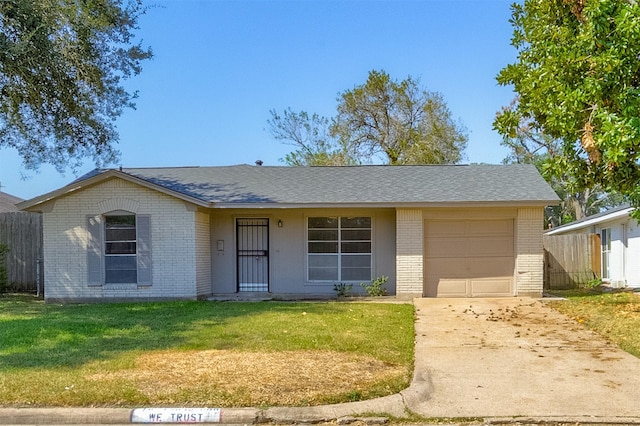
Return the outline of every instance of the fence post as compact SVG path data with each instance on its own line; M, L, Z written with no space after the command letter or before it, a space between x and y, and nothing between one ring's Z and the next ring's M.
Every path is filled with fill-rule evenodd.
M36 261L36 295L39 299L41 291L41 287L40 283L41 283L40 279L41 275L41 258L38 257Z

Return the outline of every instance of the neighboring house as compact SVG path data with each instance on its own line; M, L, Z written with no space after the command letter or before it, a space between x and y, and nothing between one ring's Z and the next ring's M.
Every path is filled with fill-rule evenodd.
M274 167L241 165L224 167L133 168L95 170L63 188L19 204L23 210L43 212L46 297L47 301L70 301L183 299L264 294L274 297L332 297L335 283L353 283L353 291L362 291L359 284L383 275L388 276L387 291L400 297L443 296L489 296L542 295L543 264L542 241L544 207L558 202L557 196L532 165L514 165L303 167Z
M602 281L610 284L615 287L627 287L640 288L640 245L640 228L637 221L629 216L633 208L627 206L622 206L605 212L587 217L581 220L564 225L548 231L544 235L595 234L599 236L601 277Z
M19 208L15 205L25 200L9 194L4 192L0 191L0 213L14 212L18 212Z

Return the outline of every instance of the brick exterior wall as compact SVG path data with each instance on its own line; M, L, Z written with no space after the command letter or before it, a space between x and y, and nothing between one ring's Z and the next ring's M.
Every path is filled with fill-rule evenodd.
M541 296L543 289L543 274L544 270L542 238L543 232L544 213L543 208L536 207L534 208L518 208L516 227L516 290L518 295Z
M120 179L112 179L57 199L51 209L43 214L45 297L48 301L73 301L115 299L133 299L196 298L196 274L195 211L179 200ZM107 284L100 286L88 286L87 251L89 235L87 229L87 216L96 216L119 210L151 216L151 233L152 285L148 286Z
M195 232L196 254L196 278L197 294L199 297L206 296L210 296L212 292L211 261L211 243L210 220L209 214L197 212L195 216Z
M423 219L422 210L418 209L404 209L400 208L396 210L396 295L399 297L407 297L422 296L423 292Z

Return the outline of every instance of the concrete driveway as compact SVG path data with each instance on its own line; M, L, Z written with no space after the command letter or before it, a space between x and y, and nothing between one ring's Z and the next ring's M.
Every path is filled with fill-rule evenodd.
M570 418L601 417L640 418L640 360L616 347L574 321L548 307L542 300L523 298L502 298L498 299L416 299L417 322L416 361L414 382L410 388L402 392L405 402L409 408L427 417L515 417L524 416Z

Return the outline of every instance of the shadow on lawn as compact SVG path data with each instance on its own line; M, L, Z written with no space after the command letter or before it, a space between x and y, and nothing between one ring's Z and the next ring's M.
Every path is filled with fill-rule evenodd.
M330 303L315 306L307 304L267 302L184 302L76 305L45 305L40 302L24 302L9 304L6 299L0 299L0 371L15 368L26 368L77 367L92 361L112 359L128 351L145 351L178 348L216 349L240 347L242 333L225 332L225 324L255 315L278 312L322 310L325 314L332 310Z

